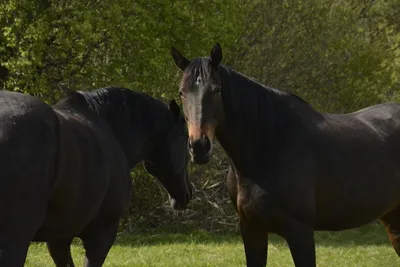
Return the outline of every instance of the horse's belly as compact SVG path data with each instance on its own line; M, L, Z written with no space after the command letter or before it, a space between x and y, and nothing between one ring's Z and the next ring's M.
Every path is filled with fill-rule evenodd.
M44 241L50 238L68 238L78 236L81 231L97 216L100 206L96 207L94 204L92 207L82 205L81 207L72 205L73 206L65 207L58 209L56 205L52 208L48 209L46 218L41 227L36 234L34 241ZM67 201L64 203L68 203Z
M371 187L367 191L366 188L361 188L356 192L345 194L339 192L331 195L327 194L323 197L316 198L316 219L315 230L330 230L332 231L348 229L359 227L380 218L400 204L400 187L396 191L399 193L394 193L394 191Z
M47 223L46 225L41 227L36 233L32 241L37 242L43 242L48 241L52 239L67 238L72 238L77 236L79 232L75 227L75 229L72 227L60 224L55 224L51 225Z
M334 218L325 218L321 220L317 220L315 224L314 229L318 231L338 231L351 229L360 227L367 224L372 222L376 219L382 216L378 215L375 215L377 216L362 217L364 218L354 217L349 217L345 219L344 220L342 216L340 219Z
M88 175L82 177L74 173L73 169L68 168L63 174L70 174L70 176L62 177L57 189L53 190L53 194L49 200L45 219L41 227L37 233L36 239L76 237L92 220L97 217L100 209L103 204L106 193L107 194L109 178L99 174L94 176L97 179L87 179ZM84 184L76 182L80 180L84 181ZM90 181L97 181L97 185Z

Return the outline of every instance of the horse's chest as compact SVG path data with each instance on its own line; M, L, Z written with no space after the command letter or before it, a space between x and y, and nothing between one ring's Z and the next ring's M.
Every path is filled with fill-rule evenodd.
M248 188L238 187L237 190L236 204L238 213L242 217L248 218L249 217L254 217L254 213L256 212L255 208L254 201L250 193L250 189Z
M236 207L237 212L241 219L254 222L259 221L265 216L267 211L266 207L271 203L269 203L268 194L264 190L257 185L250 182L248 183L236 182L236 194L234 200L234 204Z
M269 217L273 211L272 206L274 206L269 196L267 191L262 188L251 180L238 175L231 166L228 172L227 181L227 189L233 205L234 205L239 216L242 220L246 220L255 222L260 221L264 221L265 217Z

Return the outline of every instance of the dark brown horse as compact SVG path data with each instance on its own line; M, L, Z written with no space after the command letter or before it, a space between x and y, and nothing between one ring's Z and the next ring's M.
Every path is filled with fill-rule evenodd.
M46 241L51 256L58 267L74 266L69 247L74 237L81 237L86 252L85 267L98 267L102 265L116 237L119 222L127 206L132 184L130 173L131 169L142 161L147 171L159 179L172 198L172 207L176 209L185 209L191 198L192 188L188 178L187 133L184 119L176 102L171 101L169 106L145 94L122 88L110 87L96 90L92 92L75 92L62 100L52 107L32 96L6 91L0 91L0 267L19 267L24 265L26 255L30 241Z
M268 233L275 233L283 237L288 243L296 267L316 267L315 255L314 230L329 230L336 231L358 227L380 218L386 227L394 248L400 256L400 104L387 103L374 106L349 114L324 114L317 111L297 96L267 87L221 64L222 54L220 44L215 44L209 57L187 59L173 47L172 54L176 64L183 72L180 91L189 132L189 149L194 163L203 164L208 163L212 149L212 140L214 135L226 152L231 162L227 183L230 196L240 218L240 226L248 266L266 266Z

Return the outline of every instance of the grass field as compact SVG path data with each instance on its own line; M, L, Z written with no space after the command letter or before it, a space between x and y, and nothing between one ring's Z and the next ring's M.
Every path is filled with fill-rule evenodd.
M155 231L132 235L119 235L115 245L111 250L104 266L164 266L169 267L176 266L189 267L210 266L245 266L244 250L239 234L213 234L203 231L195 231L183 234ZM400 266L400 261L390 244L383 228L380 224L372 224L361 228L340 232L316 232L317 254L317 266L322 267L334 266L349 267L389 267ZM279 237L273 235L270 237L268 266L294 266L286 243ZM44 243L36 243L31 245L25 266L54 266ZM83 266L84 252L80 240L75 240L72 251L76 266Z

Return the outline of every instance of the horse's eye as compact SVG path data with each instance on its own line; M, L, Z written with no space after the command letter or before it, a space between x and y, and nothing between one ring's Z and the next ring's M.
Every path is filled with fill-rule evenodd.
M181 89L179 92L179 95L181 98L185 98L185 95L183 91Z
M221 94L221 90L222 92L221 87L215 87L213 91L214 94L217 95Z

